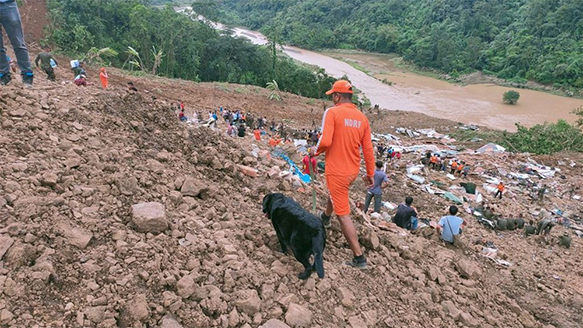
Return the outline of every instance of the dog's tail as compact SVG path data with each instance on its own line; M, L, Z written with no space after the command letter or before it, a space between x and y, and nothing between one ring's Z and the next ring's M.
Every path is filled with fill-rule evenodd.
M321 230L313 237L312 242L312 249L314 256L314 265L319 278L324 278L323 252L325 245L325 231Z

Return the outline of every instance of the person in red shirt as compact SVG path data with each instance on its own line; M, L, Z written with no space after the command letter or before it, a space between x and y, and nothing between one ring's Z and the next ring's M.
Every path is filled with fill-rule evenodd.
M356 229L350 217L349 192L349 187L355 180L360 172L361 156L361 149L364 156L366 167L365 181L368 188L372 187L375 170L375 164L373 147L369 122L365 115L352 103L353 89L352 85L347 80L338 80L326 94L331 95L335 106L326 110L323 117L322 134L315 149L311 151L315 156L325 153L325 173L329 197L327 206L321 218L325 226L329 226L331 214L335 212L338 217L342 231L355 257L345 264L353 267L363 269L367 267L367 262L359 244Z
M306 174L310 175L311 173L311 168L314 168L314 176L316 175L317 171L317 163L316 158L311 156L309 154L305 156L302 161L303 165L303 173Z

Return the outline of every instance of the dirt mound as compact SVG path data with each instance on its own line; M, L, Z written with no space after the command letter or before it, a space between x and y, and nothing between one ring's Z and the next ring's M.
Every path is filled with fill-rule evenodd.
M43 82L33 89L20 89L18 84L0 89L1 119L0 146L0 326L133 327L438 327L455 326L488 327L576 327L581 321L581 263L579 242L575 242L570 250L521 238L519 233L507 233L495 241L515 265L509 268L500 267L480 255L481 247L462 250L445 247L434 235L412 235L398 229L382 231L357 221L371 269L359 272L341 264L351 256L336 221L329 231L325 260L326 279L297 280L301 265L292 257L281 254L273 228L261 212L261 199L266 192L279 191L293 196L308 209L312 194L299 183L268 174L275 166L285 170L286 164L270 156L265 142L255 143L259 150L252 148L251 137L231 139L218 130L180 124L168 102L182 99L194 110L206 110L224 104L281 119L286 118L299 128L317 118L319 105L298 96L285 95L286 103L269 102L264 89L220 84L198 84L181 81L127 77L114 70L120 85L127 79L135 80L141 93L131 94L119 88L109 91ZM388 197L396 202L410 193L425 212L441 213L448 202L425 193L403 176L404 168L396 169ZM497 237L473 223L466 231L470 241Z
M25 38L26 42L32 45L37 44L45 37L43 29L49 25L46 0L23 0L20 9Z

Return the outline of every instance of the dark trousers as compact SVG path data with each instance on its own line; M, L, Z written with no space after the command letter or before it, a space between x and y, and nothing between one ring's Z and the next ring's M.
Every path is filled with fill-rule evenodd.
M367 192L365 202L364 210L365 214L368 210L372 199L374 196L374 212L379 213L380 213L381 205L382 199L381 201L382 195L380 194L374 194Z
M502 191L498 190L495 195L495 198L498 197L499 194L499 198L502 199Z
M30 62L28 50L24 38L20 15L16 1L9 3L0 3L0 24L4 29L13 47L16 57L17 62L22 74L27 73L32 73L32 66ZM0 73L7 74L10 72L10 67L7 58L2 34L0 31Z
M55 81L56 79L54 71L55 70L51 67L43 67L43 69L47 75L48 79L51 81Z

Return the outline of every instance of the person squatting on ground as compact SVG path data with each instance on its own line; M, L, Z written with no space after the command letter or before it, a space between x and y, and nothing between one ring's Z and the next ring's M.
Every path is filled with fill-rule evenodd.
M373 185L374 169L374 153L369 122L365 115L352 103L353 88L349 81L338 80L326 94L331 95L335 106L326 110L324 114L320 140L312 153L316 156L325 152L325 173L329 195L327 206L321 217L326 227L330 225L330 217L334 211L337 215L343 233L355 257L345 264L357 268L367 268L367 262L359 244L356 229L350 217L349 188L359 174L361 159L360 152L362 146L366 167L366 174L364 178L367 186Z
M385 189L389 184L388 178L385 173L382 169L384 163L381 161L376 161L376 168L373 180L374 180L373 186L367 190L366 198L365 199L364 212L367 212L372 199L374 198L374 213L380 213L381 206L382 200L382 189Z
M465 221L456 215L458 212L458 208L453 205L449 207L449 215L442 217L440 220L437 228L440 233L441 239L449 243L454 244L454 235L461 235L462 230L465 226Z
M56 60L50 52L51 49L48 47L44 47L42 52L38 54L35 60L35 65L43 70L47 75L48 80L55 82L56 78L53 67L50 62L53 61L54 65L58 65ZM38 65L40 61L40 66Z
M413 230L413 226L412 221L418 217L417 210L412 206L413 198L409 196L410 197L406 197L404 204L400 204L397 208L396 214L393 218L393 222L398 226L405 229L409 230Z
M0 23L4 29L11 43L15 53L18 65L20 69L22 77L22 82L27 86L32 86L33 82L34 76L28 50L25 42L21 20L17 2L14 0L0 0ZM0 85L6 85L11 81L10 66L4 45L3 35L0 30Z

